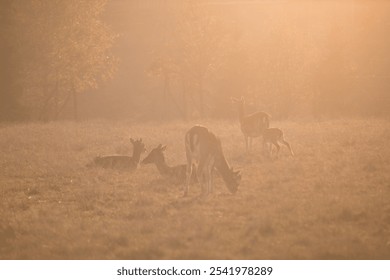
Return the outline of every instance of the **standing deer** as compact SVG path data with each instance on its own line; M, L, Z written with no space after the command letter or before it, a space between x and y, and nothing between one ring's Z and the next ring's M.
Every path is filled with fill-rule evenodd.
M245 139L246 149L247 153L251 147L252 143L252 139L260 136L263 130L269 128L269 123L270 115L264 112L260 111L247 115L245 115L245 101L242 96L241 99L231 98L232 102L236 105L238 109L238 113L239 117L240 127Z
M240 171L233 171L233 168L230 168L226 159L223 153L220 139L217 137L205 127L196 125L187 132L185 136L185 145L187 162L186 179L186 183L184 191L184 196L188 195L190 181L192 176L192 174L194 167L199 182L201 186L203 195L207 195L213 191L213 184L212 180L214 168L218 170L222 177L227 187L231 193L235 193L241 180L241 176Z
M97 156L94 160L92 164L105 168L127 169L132 170L136 169L139 165L140 159L141 154L146 151L144 144L141 139L137 140L129 139L133 145L133 156L117 155L113 155Z
M144 158L141 164L150 164L154 163L156 166L160 174L163 176L174 179L180 183L184 183L186 180L186 164L182 164L174 166L168 166L165 160L164 152L166 149L165 145L160 144L150 152L146 158ZM196 174L194 173L191 179L191 182L197 182Z
M279 142L280 143L284 145L289 149L291 156L295 156L290 145L284 138L284 134L282 130L278 128L267 128L262 131L263 136L263 144L264 148L269 142L270 146L269 151L269 155L272 156L272 145L273 145L277 148L276 157L278 157L278 156L280 148Z

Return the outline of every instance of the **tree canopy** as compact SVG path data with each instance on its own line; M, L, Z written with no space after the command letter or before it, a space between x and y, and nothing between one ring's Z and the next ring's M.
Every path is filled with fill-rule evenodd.
M6 15L2 19L3 34L6 45L3 51L8 58L6 62L7 66L13 69L13 74L9 83L15 84L14 89L4 94L9 101L16 99L9 96L18 96L19 105L25 107L32 117L46 120L57 118L66 105L72 104L74 115L77 119L78 109L77 96L87 90L97 88L99 84L112 76L116 61L111 52L115 37L107 26L101 19L107 0L15 0L11 1L7 0L2 4Z

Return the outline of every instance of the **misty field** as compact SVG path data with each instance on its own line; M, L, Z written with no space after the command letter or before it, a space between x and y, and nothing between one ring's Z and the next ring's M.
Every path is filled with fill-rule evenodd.
M160 143L167 145L166 158L168 165L185 163L184 134L194 123L176 122L136 124L132 122L96 121L74 123L70 122L0 125L0 259L390 259L390 124L388 120L372 119L365 120L293 121L274 121L271 125L282 128L296 155L292 158L283 146L279 158L272 161L264 156L260 139L254 141L252 151L246 155L244 140L237 121L200 121L221 138L225 155L232 167L242 170L242 180L237 194L231 195L220 178L216 176L214 193L205 198L200 198L200 188L197 184L190 187L189 197L183 197L182 185L161 176L154 165L145 165L132 172L85 166L98 154L132 154L132 148L129 138L142 138L148 151Z

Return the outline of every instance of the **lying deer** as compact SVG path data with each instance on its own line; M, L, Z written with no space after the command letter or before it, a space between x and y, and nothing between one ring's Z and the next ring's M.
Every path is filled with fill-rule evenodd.
M164 152L166 149L165 145L160 144L150 152L146 158L144 158L141 164L150 164L154 163L158 170L161 175L175 180L179 183L184 183L186 179L186 164L184 164L173 166L168 166L165 160ZM191 182L198 182L195 173L194 173L191 179Z
M240 171L233 171L233 168L230 168L222 150L221 141L211 132L205 127L197 125L191 128L185 135L185 145L187 162L186 179L186 183L184 191L184 197L188 194L190 182L194 168L198 179L201 186L203 195L207 195L213 191L213 184L212 180L214 168L218 170L222 177L227 187L231 193L235 193L241 180L241 176Z
M132 170L136 169L139 165L140 159L141 154L146 151L144 144L141 139L137 140L129 139L133 145L133 156L119 155L113 155L97 156L93 161L92 165L99 166L105 168L127 169Z

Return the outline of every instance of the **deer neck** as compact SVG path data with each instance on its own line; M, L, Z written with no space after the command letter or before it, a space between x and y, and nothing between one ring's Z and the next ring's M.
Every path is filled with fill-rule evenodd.
M164 159L160 160L155 161L155 164L157 168L161 175L165 175L169 174L170 170L170 168L166 163Z
M132 159L138 164L140 161L141 151L135 150L133 152Z
M232 171L231 172L230 167L226 159L223 154L220 154L217 158L215 166L221 175L225 183L225 184L229 184L231 179L231 175Z

